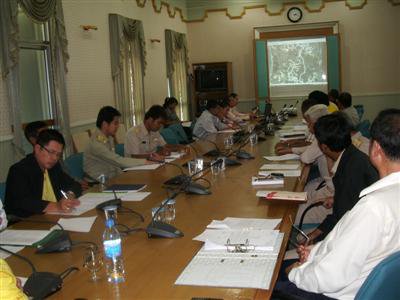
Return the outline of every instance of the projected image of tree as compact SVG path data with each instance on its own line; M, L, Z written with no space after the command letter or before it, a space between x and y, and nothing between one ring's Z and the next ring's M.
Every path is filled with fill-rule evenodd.
M268 50L268 59L269 81L271 92L271 96L279 96L298 95L307 94L310 89L326 89L327 82L326 44L326 38L314 38L312 39L273 40L267 42Z

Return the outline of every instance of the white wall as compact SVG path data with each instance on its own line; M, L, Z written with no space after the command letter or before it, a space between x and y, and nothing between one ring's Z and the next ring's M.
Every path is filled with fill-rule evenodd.
M337 2L327 2L321 12L309 13L303 8L303 19L300 23L310 23L334 21L339 21L341 36L342 74L342 90L351 92L356 97L374 95L400 95L400 38L399 34L400 22L400 7L391 5L389 1L370 1L361 9L349 9L343 1ZM191 62L233 61L233 80L234 90L244 99L255 99L253 49L253 27L285 25L291 24L286 17L286 11L278 16L270 16L264 12L264 8L247 10L245 15L240 19L231 20L222 12L209 13L204 22L188 23L188 31L190 55Z
M178 17L170 18L165 8L159 13L154 12L151 2L147 0L144 8L138 7L135 0L91 1L84 1L64 0L63 4L65 21L69 46L70 61L68 65L69 70L67 78L67 83L71 121L72 126L95 120L100 107L106 105L114 105L113 89L111 76L108 13L116 13L134 19L142 20L145 34L147 55L147 65L144 83L145 87L145 104L147 108L153 104L161 103L167 94L167 86L165 56L164 29L170 29L180 32L186 33L186 25ZM79 26L83 24L97 25L98 30L85 33ZM151 43L149 39L160 39L162 43Z

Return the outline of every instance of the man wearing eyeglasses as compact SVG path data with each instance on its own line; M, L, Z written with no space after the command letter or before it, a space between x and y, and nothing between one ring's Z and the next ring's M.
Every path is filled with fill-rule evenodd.
M36 214L55 212L68 212L81 203L76 199L81 193L81 186L67 174L63 170L59 163L65 144L64 138L58 131L51 129L47 129L40 133L34 146L33 153L28 155L19 162L11 166L7 177L5 199L5 209L7 214L22 217L27 217Z

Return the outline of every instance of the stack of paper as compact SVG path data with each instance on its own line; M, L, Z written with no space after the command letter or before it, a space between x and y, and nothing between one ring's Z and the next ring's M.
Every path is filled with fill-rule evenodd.
M286 177L299 177L301 174L300 164L264 164L260 169L259 175L264 176L266 176L277 173L277 174L281 174Z
M256 195L258 197L264 198L268 200L285 200L299 202L306 202L307 200L307 193L305 192L299 192L279 191L258 191Z
M6 229L0 233L0 240L2 245L26 246L30 246L46 237L51 231L49 230L20 230Z
M204 241L204 245L177 279L174 284L183 285L247 288L269 289L270 283L283 238L283 234L273 230L282 219L275 219L271 220L265 219L227 218L222 221L215 220L209 224L207 228L202 234L194 239ZM226 251L234 244L244 244L249 246L249 251L241 252L234 252ZM221 230L209 229L211 228L221 228ZM250 249L251 244L254 248ZM229 238L229 246L227 244Z
M91 228L97 217L98 216L93 216L95 217L72 218L68 218L68 219L64 218L60 218L57 223L58 223L65 229L63 230L78 232L90 232ZM50 229L59 229L59 226L54 226Z
M266 185L283 185L284 183L284 179L283 174L281 178L281 176L274 176L270 174L266 174L268 175L262 175L258 177L253 176L252 179L252 184L253 186Z
M299 160L300 158L300 156L296 154L285 154L287 155L275 156L264 156L265 159L272 161L276 161L293 160Z

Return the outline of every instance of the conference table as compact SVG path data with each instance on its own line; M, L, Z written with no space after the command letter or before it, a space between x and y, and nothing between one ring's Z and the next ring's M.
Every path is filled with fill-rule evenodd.
M107 282L104 269L100 280L92 282L88 271L83 266L83 257L86 250L84 246L73 247L70 252L45 254L35 254L35 249L28 247L19 252L31 260L38 270L60 273L73 265L81 270L72 273L65 279L61 290L52 295L49 299L269 299L271 295L286 248L291 227L291 219L294 220L298 204L284 201L270 201L256 197L257 188L251 185L251 176L257 175L260 166L267 162L262 155L273 154L277 138L270 136L255 146L246 145L244 149L254 155L255 159L243 160L241 166L227 167L225 171L217 176L205 171L204 177L211 182L211 195L192 195L181 193L176 198L176 217L172 224L184 233L183 237L174 239L162 238L148 238L146 231L133 232L123 238L122 250L126 275L126 282L119 284L112 284ZM283 218L278 230L285 233L269 290L237 288L223 288L174 285L175 281L203 245L191 239L201 233L212 220L222 220L227 217L256 218ZM161 201L167 198L167 193L163 186L163 182L180 173L179 168L171 165L164 165L155 170L149 171L128 171L110 180L108 184L142 183L147 185L146 191L151 191L150 195L140 202L123 202L123 205L143 214L145 222L141 223L139 218L130 213L118 213L118 222L130 227L146 228L151 219L151 209L160 205ZM92 210L81 216L98 216L89 233L69 232L73 241L88 241L95 242L101 247L102 236L104 229L104 212ZM290 177L285 179L284 186L277 189L291 191L302 191L309 169L303 166L302 175L298 178ZM7 261L17 276L29 276L31 270L27 264L14 257L8 257ZM198 155L207 152L215 147L212 143L205 141L198 141L193 144ZM46 229L50 226L21 222L12 226L14 228L23 228ZM180 165L196 156L193 148L191 153L173 162ZM207 138L221 145L225 134L216 134ZM57 221L57 216L44 215L32 217L34 219Z

